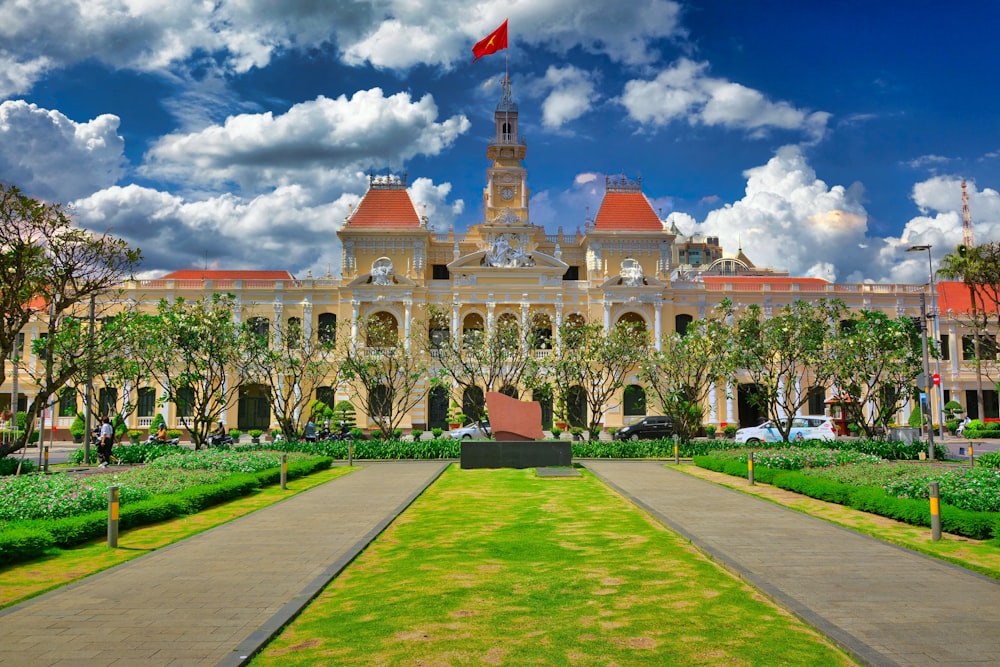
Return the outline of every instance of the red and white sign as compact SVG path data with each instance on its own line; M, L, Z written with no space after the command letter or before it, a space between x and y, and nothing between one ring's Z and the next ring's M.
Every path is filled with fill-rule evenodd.
M936 373L932 375L933 385L936 386L940 385L940 375Z

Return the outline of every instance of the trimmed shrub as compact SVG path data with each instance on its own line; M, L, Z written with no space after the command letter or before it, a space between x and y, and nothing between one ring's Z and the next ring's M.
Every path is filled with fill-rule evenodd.
M19 464L21 474L26 474L34 472L38 467L28 458L21 459L20 457L12 456L0 458L0 476L11 475L17 474Z
M15 525L14 526L0 530L0 562L11 563L27 560L41 555L47 550L54 546L53 536L48 531L38 528L24 527Z

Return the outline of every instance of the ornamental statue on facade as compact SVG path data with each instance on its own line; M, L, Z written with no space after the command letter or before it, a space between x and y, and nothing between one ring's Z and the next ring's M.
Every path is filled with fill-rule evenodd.
M376 260L372 265L370 274L372 284L383 286L393 285L393 280L394 268L392 262L388 257L383 257Z
M493 240L482 261L483 266L499 268L515 268L530 267L535 265L534 259L520 247L516 245L517 237L512 234L499 234Z
M644 278L642 268L637 260L631 258L627 258L622 261L620 274L623 286L630 287L638 287L644 285Z

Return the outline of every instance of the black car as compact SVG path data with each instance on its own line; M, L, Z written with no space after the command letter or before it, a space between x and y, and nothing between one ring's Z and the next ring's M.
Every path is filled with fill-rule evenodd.
M638 422L621 428L615 432L614 438L618 440L630 440L664 438L672 436L674 432L673 424L671 418L664 416L647 416Z

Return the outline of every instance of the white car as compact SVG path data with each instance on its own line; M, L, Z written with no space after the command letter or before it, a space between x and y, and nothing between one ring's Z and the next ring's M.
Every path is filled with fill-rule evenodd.
M801 416L793 417L789 437L789 441L823 440L828 441L836 440L837 436L832 417L819 415L821 416ZM735 439L736 443L754 444L762 442L782 442L782 436L774 422L768 421L758 426L740 429L736 432Z
M478 439L476 440L489 439L491 436L491 432L489 422L475 422L460 428L450 431L449 436L453 439Z

